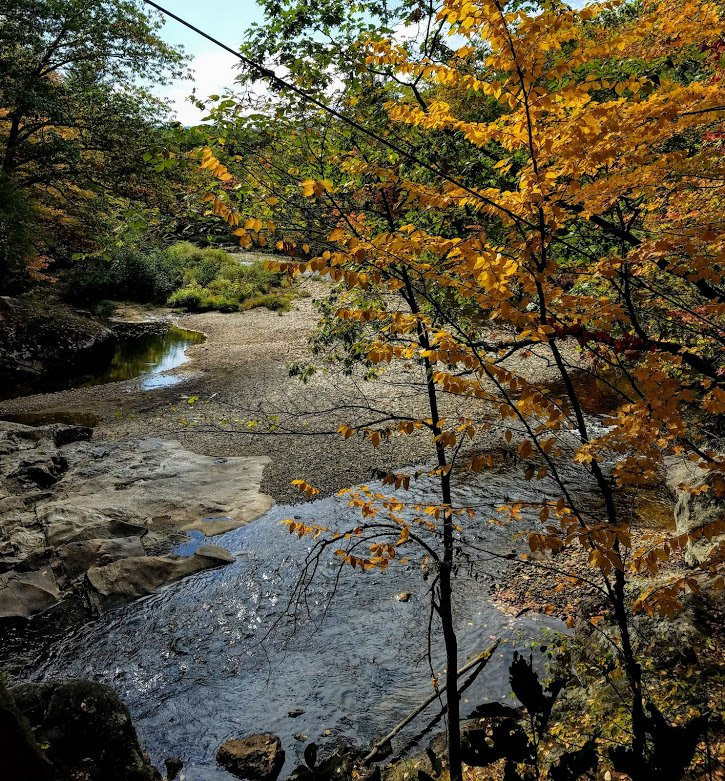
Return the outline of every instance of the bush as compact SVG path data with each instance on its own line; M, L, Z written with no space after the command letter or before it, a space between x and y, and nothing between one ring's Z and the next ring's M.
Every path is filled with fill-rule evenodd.
M277 311L288 308L292 295L287 288L287 280L284 275L266 270L260 261L243 265L232 255L221 249L198 247L188 242L179 242L165 249L136 243L115 248L104 257L80 259L66 276L68 295L74 302L95 308L102 302L115 299L162 303L195 311L214 310L228 312L264 306Z
M245 310L258 306L265 306L275 311L287 309L293 296L287 288L287 280L284 275L266 270L260 260L242 265L233 255L218 249L201 249L187 243L180 243L167 250L179 262L186 265L183 273L185 285L169 297L168 304L175 307L182 307L195 311L217 310L226 312Z
M154 302L163 303L170 294L184 283L182 272L162 249L129 244L118 247L103 257L86 257L75 260L74 265L65 276L68 297L75 303L91 306L102 300L129 300L147 303Z
M114 314L117 308L117 302L106 299L102 299L95 304L92 309L93 314L99 317L107 318Z

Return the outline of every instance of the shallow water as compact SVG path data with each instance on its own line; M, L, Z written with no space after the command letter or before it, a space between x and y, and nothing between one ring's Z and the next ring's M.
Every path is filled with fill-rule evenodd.
M121 338L109 365L105 367L95 376L81 380L78 384L84 386L92 386L137 378L139 387L146 390L173 385L181 381L178 376L165 373L183 364L189 359L184 352L189 346L203 342L206 337L199 332L171 326L165 332L130 338Z
M234 564L174 583L159 594L109 613L58 644L34 678L85 676L113 685L130 708L142 740L156 764L174 754L187 762L187 778L210 779L226 776L215 768L214 751L227 738L266 730L280 735L288 756L284 775L292 769L308 740L316 740L329 729L327 741L342 736L364 745L389 729L431 692L431 671L427 657L428 586L413 548L408 563L391 566L387 572L339 569L339 558L325 556L303 604L287 604L311 541L288 534L279 521L291 516L342 530L359 519L343 498L334 497L290 507L279 506L249 525L212 539L238 556ZM478 551L457 569L454 604L462 659L486 648L496 637L509 638L463 698L464 715L482 702L509 697L507 667L514 648L544 643L540 631L561 628L553 619L528 614L515 620L496 609L487 597L492 575L501 576L507 561ZM477 476L457 491L456 503L477 507L477 518L463 531L471 545L504 554L512 550L514 528L486 523L496 505L508 498L540 499L548 485L522 482L518 467ZM434 705L396 740L397 750L437 713ZM406 502L422 501L431 491L425 482L399 495ZM438 632L433 633L433 666L439 674L443 669ZM399 602L395 596L404 590L413 593L409 602ZM289 710L304 709L304 715L291 719ZM589 490L579 477L579 494ZM531 516L521 522L530 526Z
M123 336L119 338L112 356L99 361L97 366L87 365L82 368L76 367L66 372L58 370L31 382L27 381L0 389L0 399L4 400L43 393L50 393L80 387L88 387L136 379L138 387L144 390L166 387L179 383L183 378L167 372L187 362L186 350L189 346L204 342L206 337L202 333L169 325L167 330L135 336ZM25 415L30 420L39 415ZM4 419L10 420L11 416L5 415ZM24 422L16 415L17 422ZM87 425L96 425L92 422Z

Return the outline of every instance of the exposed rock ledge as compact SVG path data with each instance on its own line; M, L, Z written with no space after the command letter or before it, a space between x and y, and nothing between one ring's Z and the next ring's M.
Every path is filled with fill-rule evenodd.
M99 612L114 606L152 593L160 586L204 570L225 565L234 561L234 556L224 549L216 546L206 545L199 548L192 556L184 558L165 556L145 556L116 561L105 566L90 568L86 574L90 600Z
M92 430L79 426L54 425L34 427L0 421L0 618L29 617L52 606L70 590L85 582L92 603L98 610L144 594L188 574L227 563L232 559L220 549L200 549L193 557L158 556L169 548L169 538L186 529L197 529L210 536L240 526L266 512L274 502L258 489L267 457L214 458L185 450L177 441L147 439L96 444L90 441Z
M114 332L99 320L87 314L76 312L68 307L45 300L21 299L0 296L0 382L9 385L28 383L32 387L51 373L57 372L64 373L111 355L116 343Z
M688 542L685 555L688 566L696 566L705 563L722 542L722 534L714 537L704 536L697 539L698 530L722 517L725 512L725 501L721 498L715 497L709 488L711 476L703 469L689 461L675 457L668 459L666 466L666 484L676 501L674 512L677 534L690 533L696 538L692 541Z

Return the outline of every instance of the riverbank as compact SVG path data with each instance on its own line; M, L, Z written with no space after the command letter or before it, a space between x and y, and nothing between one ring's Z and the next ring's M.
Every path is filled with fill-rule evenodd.
M176 566L166 555L191 526L191 518L215 517L193 531L219 532L236 528L218 542L234 555L214 561L219 570L176 583L149 600L140 600L79 630L88 617L74 594L59 610L7 628L0 666L18 675L37 667L54 645L49 675L101 678L120 690L160 763L164 749L190 746L190 757L205 766L223 738L238 730L244 713L243 732L267 728L283 736L288 750L340 723L358 738L373 739L348 719L380 684L380 674L396 681L396 695L374 718L370 731L387 722L396 708L412 708L421 698L419 651L426 643L413 632L425 624L427 587L410 565L385 574L384 585L350 572L341 622L325 624L329 636L316 631L295 649L280 649L279 668L287 670L287 654L299 654L286 679L277 671L279 691L273 696L259 673L269 662L268 649L259 650L257 632L276 616L274 605L289 593L299 542L279 533L279 521L293 512L309 523L334 524L354 513L341 501L274 509L257 523L238 529L276 503L298 503L304 498L289 484L293 477L304 477L320 489L318 500L344 487L369 481L372 475L428 462L431 445L425 436L395 437L375 449L357 437L344 441L336 432L340 424L378 420L382 410L426 417L418 366L401 367L376 380L317 373L304 385L287 368L311 360L308 340L316 321L314 301L328 293L325 284L309 278L290 312L280 314L261 309L231 314L209 313L184 315L135 307L120 309L118 316L127 320L170 319L182 327L206 334L206 341L188 347L188 361L172 371L179 383L144 391L132 380L0 402L0 416L35 424L91 424L92 439L52 444L68 464L40 502L46 505L80 496L105 518L121 510L125 545L136 546L130 562L153 558L152 577L140 582L145 591L125 590L117 600L108 576L125 585L130 580L117 533L99 531L96 539L63 539L56 550L71 545L77 570L95 590L96 610L130 600L199 569ZM501 571L485 573L489 586L460 584L472 604L460 638L477 650L481 635L530 637L544 613L566 610L577 589L557 590L558 576L547 569L508 560L512 530L498 528ZM498 452L502 466L459 486L471 503L497 502L537 484L523 482L514 455L495 431L477 436L470 447ZM509 655L492 662L484 699L505 697ZM351 628L365 626L371 615L392 616L390 635L379 632L363 642ZM531 380L554 382L555 370L533 353L526 358L525 371ZM443 414L487 415L484 406L443 397ZM691 616L677 629L680 648L696 648ZM188 670L205 671L211 660L225 660L205 677L195 673L196 689L186 688ZM402 694L398 685L401 657L410 661L410 684ZM671 519L672 499L663 494L656 513ZM585 553L566 562L567 569L588 570ZM307 705L306 715L289 722L283 714ZM192 704L193 725L175 718ZM247 485L261 505L234 479L246 470ZM324 585L314 598L322 605L327 597ZM93 490L79 490L82 478L93 483ZM219 715L218 697L225 697L224 719ZM591 593L577 595L591 608ZM579 480L575 487L585 495L589 488ZM150 690L160 697L149 706ZM33 429L17 435L34 439Z
M300 284L301 297L295 299L290 312L280 313L261 308L239 313L206 313L178 315L166 310L125 307L116 316L131 320L168 318L181 327L206 334L206 342L187 348L188 361L174 372L181 381L171 387L140 390L134 380L0 401L0 417L24 423L94 422L94 442L117 441L151 436L176 440L197 454L217 457L267 456L271 459L263 475L261 490L279 502L300 500L290 481L300 476L317 485L323 496L370 479L374 470L391 470L428 461L432 453L426 437L413 435L382 442L377 450L355 437L344 441L336 432L342 422L354 425L379 418L378 409L428 417L418 366L397 369L374 381L365 381L359 371L349 377L318 373L305 384L289 374L289 365L304 365L312 359L308 341L318 319L313 302L327 294L327 284L309 278ZM526 371L532 380L554 379L555 373L546 361L531 353ZM492 437L475 445L495 447L499 442ZM444 402L451 415L461 406Z
M34 636L29 656L41 654L48 637L57 637L84 619L83 601L97 610L142 596L169 581L206 567L224 565L217 555L181 565L169 560L187 534L212 536L259 517L274 503L295 503L305 499L290 483L295 478L307 479L326 497L342 488L367 482L374 476L430 461L430 442L423 432L382 441L376 450L359 436L345 440L336 432L340 425L379 421L382 410L398 415L428 417L427 403L418 366L400 367L373 381L366 381L359 372L348 376L318 372L305 383L290 375L289 366L306 364L313 358L308 342L318 319L314 303L329 292L325 282L304 278L291 311L279 314L263 308L228 315L215 312L181 315L169 310L122 306L115 315L121 322L168 321L206 336L205 341L187 347L187 361L169 373L177 381L148 390L134 379L0 401L0 418L16 422L5 426L5 459L0 469L5 506L0 529L4 553L0 577L8 581L2 608L7 617L27 618L63 601L59 617L51 610L40 623L12 627L4 656L18 656L14 669L22 669L26 636ZM532 379L554 377L546 362L532 355L526 368ZM505 444L493 434L478 436L470 446L492 450ZM460 400L442 397L443 415L461 414ZM71 426L72 435L57 443L57 425ZM484 414L479 401L468 414Z

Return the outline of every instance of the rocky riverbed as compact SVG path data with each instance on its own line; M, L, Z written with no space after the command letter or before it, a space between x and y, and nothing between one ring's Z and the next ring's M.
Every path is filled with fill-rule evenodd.
M275 567L278 524L284 513L299 512L316 522L319 507L271 509L274 504L301 501L289 480L303 476L321 489L319 497L330 497L337 489L369 481L373 475L428 461L431 444L422 436L395 438L374 450L356 438L344 440L335 432L341 423L359 424L380 416L380 409L427 415L417 366L403 366L370 383L354 371L349 377L319 372L303 384L289 372L311 360L308 339L316 321L313 300L328 293L325 284L308 278L291 312L280 314L261 309L235 314L181 314L129 306L118 313L121 322L171 322L207 336L187 349L188 362L170 371L178 382L146 390L134 379L0 401L0 570L0 618L8 628L0 665L16 676L36 665L54 645L53 674L87 675L117 685L114 675L129 676L122 694L160 751L169 741L169 718L174 715L176 744L187 747L190 735L172 712L187 700L184 681L190 670L185 658L192 654L197 669L206 669L210 659L224 659L235 682L248 658L220 605L235 605L240 614L230 623L248 625L250 648L263 620L273 617L282 592L270 590L270 580L280 576ZM521 566L491 589L509 614L544 609L553 581ZM188 751L204 763L232 728L219 721L209 735L209 722L197 719L190 725L201 731ZM380 611L418 609L420 600L405 573L379 605ZM219 571L173 585L160 594L122 609L76 636L71 629L114 606L154 593L162 586L207 569ZM670 488L678 497L678 523L691 527L709 514L691 495L680 494L675 477ZM349 620L332 627L330 643L299 649L319 662L327 645L334 651L344 637L352 653L365 647L350 637ZM530 379L553 380L556 374L545 358L534 351L523 361ZM493 476L474 490L498 503L510 491ZM247 729L272 728L295 746L295 734L250 712ZM138 645L133 669L122 671L114 653L131 642ZM499 630L511 619L486 600L486 620ZM492 433L478 437L470 446L494 451L504 444ZM323 697L319 695L321 711L309 715L308 730L324 725ZM165 642L180 630L189 636L182 648ZM444 398L443 415L460 414L464 409ZM341 670L341 686L359 675L359 670ZM198 714L202 712L207 690L196 688ZM332 505L325 510L333 521L347 511ZM378 654L390 653L391 641L381 638ZM237 528L266 513L266 519L247 529ZM249 687L257 684L258 669L251 665ZM672 497L663 498L664 515L672 511ZM409 705L421 695L417 685L412 687ZM511 485L520 486L520 475L511 471ZM496 666L505 682L505 659ZM198 640L202 625L210 646ZM256 560L266 550L265 568ZM159 703L147 693L157 689ZM394 598L405 591L410 601Z
M181 562L168 555L184 531L212 537L261 515L275 502L300 499L290 483L295 476L311 480L326 496L343 487L363 482L379 472L428 461L431 447L423 435L398 438L373 450L356 439L344 441L336 432L341 423L359 423L379 417L379 410L427 415L418 367L403 367L369 383L361 375L319 372L304 383L290 374L290 366L301 366L312 360L308 340L316 321L315 298L327 295L328 287L315 279L304 280L292 311L281 314L262 309L233 314L210 313L176 316L171 311L122 306L106 331L83 315L65 314L62 322L81 322L92 332L120 334L141 328L153 329L173 321L208 338L187 348L188 362L166 373L177 381L148 390L134 379L15 398L0 405L0 449L0 617L26 617L42 612L80 587L94 611L132 599L184 574L224 563L223 552L197 549ZM546 362L532 353L527 370L532 377L554 376ZM5 333L6 353L12 357L11 334ZM20 318L17 305L4 307ZM452 414L462 412L443 401Z

